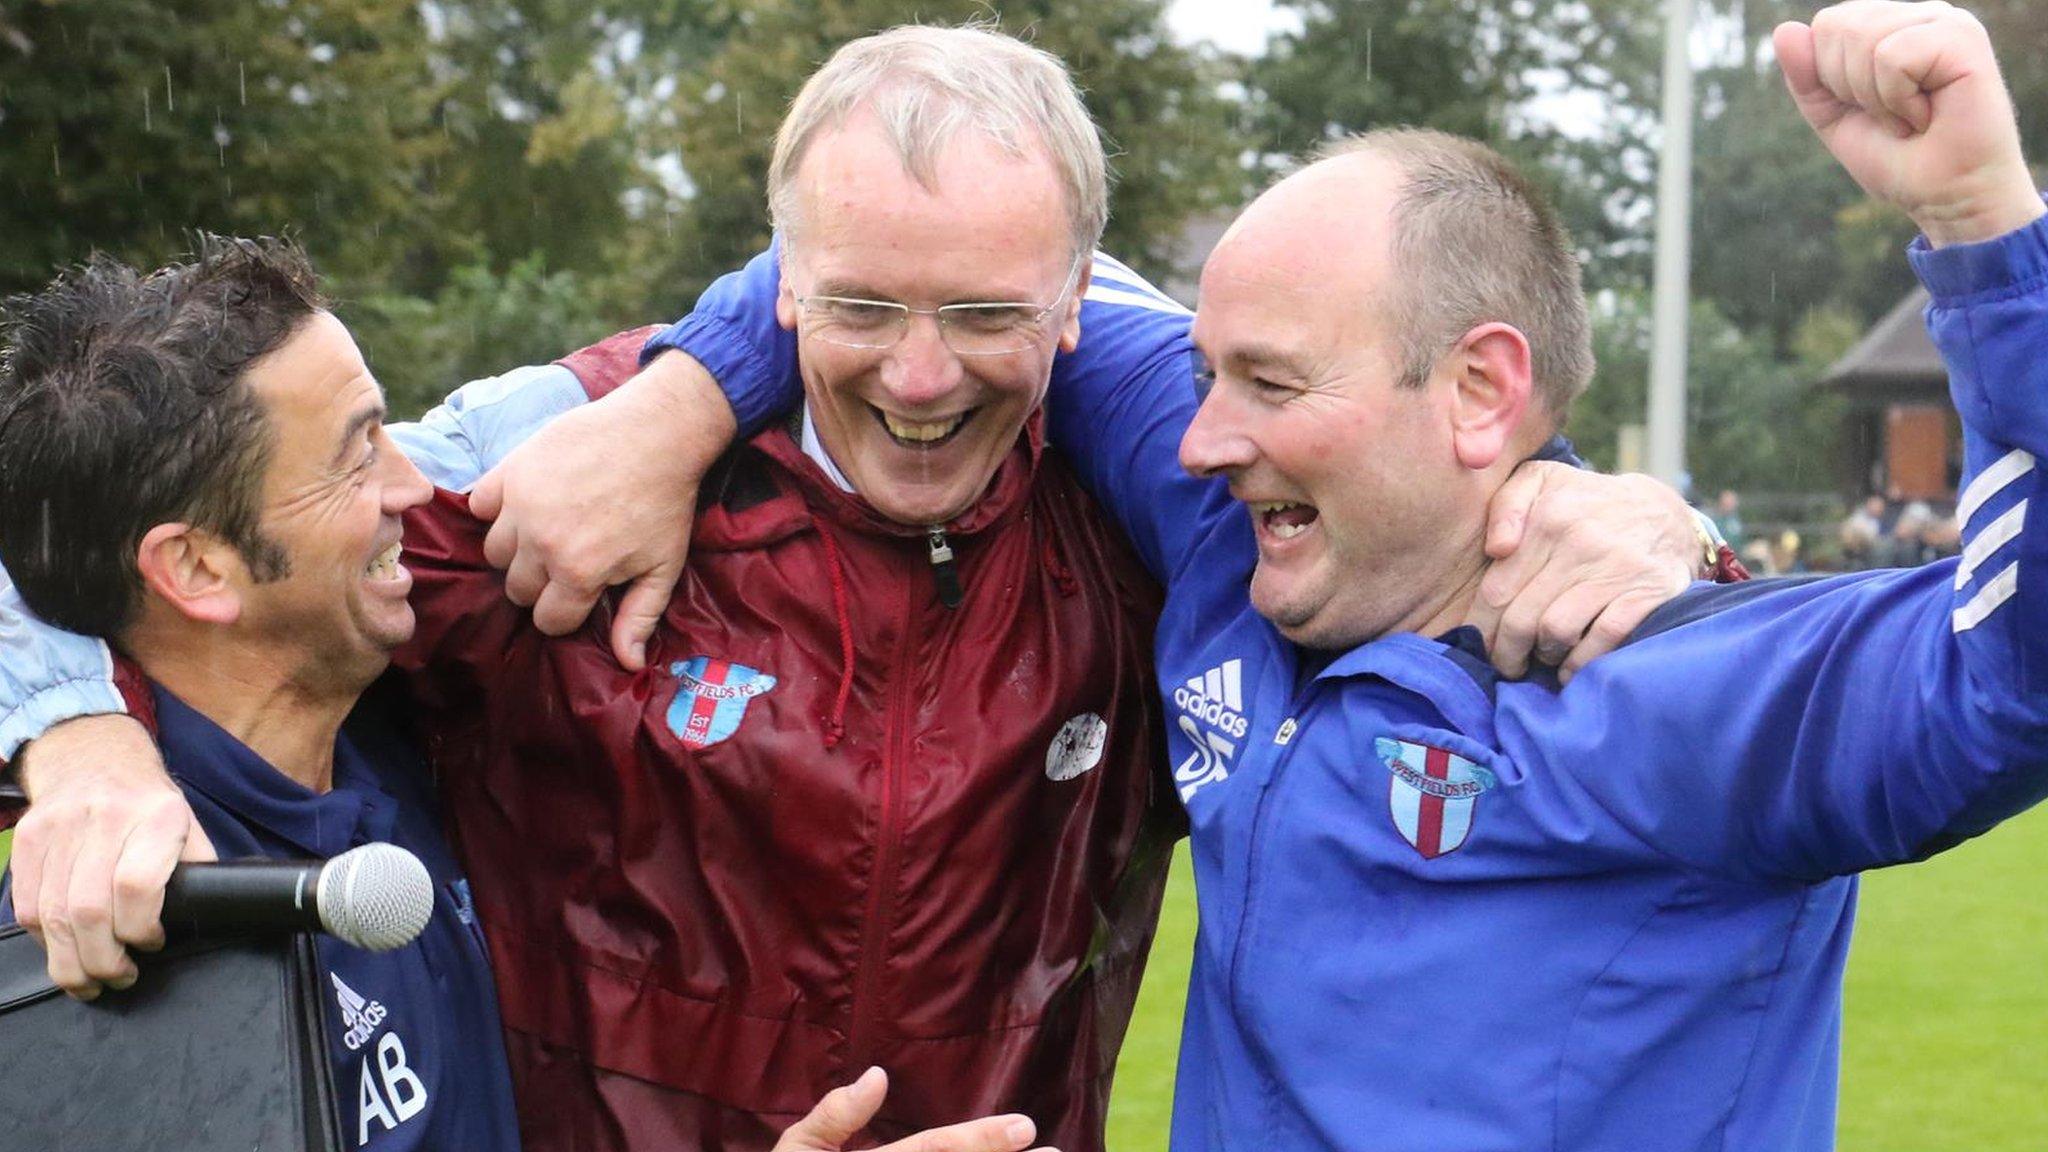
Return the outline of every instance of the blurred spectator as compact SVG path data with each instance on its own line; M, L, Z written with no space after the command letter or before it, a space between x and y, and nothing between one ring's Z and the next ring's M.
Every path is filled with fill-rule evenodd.
M1710 515L1727 543L1741 554L1745 535L1740 512L1740 499L1737 493L1731 489L1724 489L1720 493Z
M1787 529L1780 533L1770 547L1772 575L1790 575L1808 571L1802 552L1802 539L1796 531Z
M1938 554L1929 539L1929 533L1936 519L1930 507L1922 501L1912 501L1901 510L1886 543L1888 548L1882 564L1891 567L1915 567L1937 558Z
M1856 571L1878 566L1881 562L1878 546L1885 536L1886 499L1881 494L1871 493L1841 524L1838 537L1844 570Z
M1744 545L1737 554L1744 567L1753 576L1770 576L1778 574L1774 567L1772 549L1766 541L1754 540Z
M1960 526L1952 516L1935 516L1927 523L1922 534L1924 550L1931 552L1934 558L1944 558L1958 554L1961 548Z

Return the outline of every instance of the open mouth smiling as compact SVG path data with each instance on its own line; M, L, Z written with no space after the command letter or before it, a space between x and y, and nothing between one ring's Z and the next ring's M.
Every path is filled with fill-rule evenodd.
M920 450L936 449L952 441L980 409L972 408L946 419L931 421L913 421L899 418L869 404L871 412L893 442L902 447Z

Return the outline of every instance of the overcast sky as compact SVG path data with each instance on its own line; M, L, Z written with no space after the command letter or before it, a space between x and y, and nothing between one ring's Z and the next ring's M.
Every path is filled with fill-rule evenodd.
M1276 12L1272 0L1173 0L1168 9L1168 22L1179 39L1190 42L1206 39L1224 49L1242 54L1258 53L1263 47L1268 32L1278 27L1299 25L1292 11Z

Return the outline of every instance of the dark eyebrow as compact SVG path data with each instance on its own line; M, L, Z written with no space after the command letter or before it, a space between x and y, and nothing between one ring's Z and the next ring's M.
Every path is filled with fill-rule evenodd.
M338 466L343 463L360 434L370 427L381 424L387 416L386 407L380 402L356 413L351 419L341 435L331 463Z

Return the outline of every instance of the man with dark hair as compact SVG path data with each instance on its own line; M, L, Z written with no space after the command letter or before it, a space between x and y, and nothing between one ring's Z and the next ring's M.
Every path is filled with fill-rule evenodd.
M258 531L258 486L273 447L264 411L241 377L249 364L274 350L305 320L324 307L301 256L289 246L207 237L197 262L146 276L101 257L34 296L14 301L9 319L10 356L2 369L10 400L7 423L0 427L0 483L35 487L39 497L0 504L0 533L14 543L8 570L39 616L77 632L116 637L132 623L143 605L136 550L144 532L156 523L181 519L205 528L236 548L258 581L282 576L287 562L280 549Z
M466 882L441 838L418 757L359 699L413 629L409 576L398 564L401 515L429 499L429 483L385 437L383 398L344 327L324 308L302 255L288 244L206 238L196 259L146 276L101 259L8 306L0 381L0 551L24 599L43 616L107 640L142 673L133 703L155 717L166 761L212 846L234 856L329 857L371 840L397 843L424 861L435 884L435 914L422 936L396 951L378 954L320 937L331 1071L355 1143L378 1149L518 1147L490 968L470 916ZM0 892L0 916L12 920L11 893ZM160 940L160 926L134 929Z

